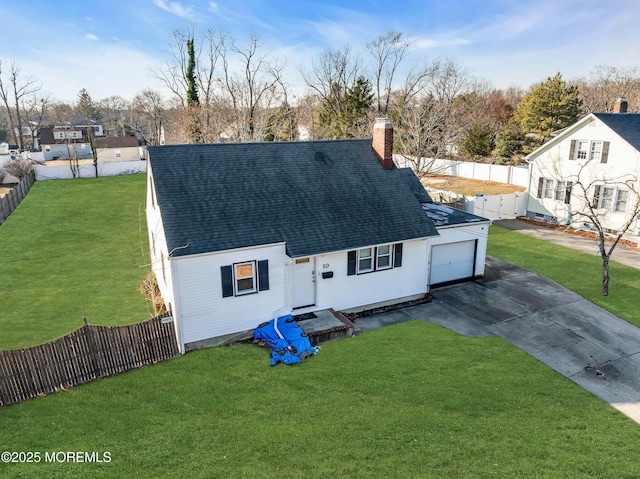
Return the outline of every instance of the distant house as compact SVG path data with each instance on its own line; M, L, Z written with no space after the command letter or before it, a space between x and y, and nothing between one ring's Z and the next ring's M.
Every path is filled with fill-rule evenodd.
M579 213L587 209L586 198L597 211L604 227L615 233L628 218L628 214L637 197L635 191L640 191L640 114L626 113L626 99L620 98L613 113L592 113L560 132L551 140L525 157L530 164L530 180L527 216L577 227L591 227ZM587 197L576 189L575 185L578 178L587 188ZM640 236L640 226L636 221L629 233Z
M56 122L51 126L40 128L38 140L41 149L45 160L66 159L73 158L75 154L80 159L92 158L88 135L91 131L95 139L104 136L104 132L102 123L79 116L75 116L72 121Z
M133 161L141 159L141 150L139 146L137 138L132 136L124 137L105 137L95 138L95 144L98 163L111 162Z
M423 297L435 283L444 284L483 276L489 220L435 205L411 170L395 168L392 159L393 131L389 120L380 118L374 126L374 138L354 140L157 146L148 148L146 209L152 264L165 304L172 313L180 347L183 352L219 342L223 337L255 328L258 324L283 314L302 314L324 309L356 310Z

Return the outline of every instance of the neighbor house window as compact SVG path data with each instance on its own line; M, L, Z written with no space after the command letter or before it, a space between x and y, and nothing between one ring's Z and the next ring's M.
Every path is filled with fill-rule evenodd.
M626 212L627 206L628 196L629 192L626 190L618 190L616 198L615 206L614 211L619 212Z
M615 187L596 185L594 192L593 203L592 202L594 208L618 212L626 212L629 194L628 190L619 189Z
M560 201L566 204L570 204L571 192L573 183L568 181L548 179L540 177L538 184L538 198L545 198Z
M602 152L603 142L599 141L595 141L591 143L591 147L590 160L600 161L602 158Z
M403 245L399 243L397 244L388 244L375 247L364 248L348 252L348 256L347 275L353 275L366 273L400 267L402 264L402 257Z
M569 160L588 160L599 161L602 163L607 163L608 159L608 154L610 142L604 141L576 140L571 141Z
M241 296L261 291L265 291L269 289L269 277L268 260L263 260L259 261L248 261L221 267L221 271L222 293L223 297Z
M577 144L576 154L575 158L578 159L586 159L589 149L589 141L580 140Z

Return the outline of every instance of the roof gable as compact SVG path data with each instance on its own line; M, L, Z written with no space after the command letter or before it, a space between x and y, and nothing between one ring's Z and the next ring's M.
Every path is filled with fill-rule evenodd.
M622 113L594 113L593 116L599 119L607 126L635 149L640 152L640 114Z
M635 150L640 151L640 114L622 113L590 113L574 124L564 129L554 138L541 146L525 157L526 160L533 160L541 154L565 140L570 136L592 122L598 120L608 127L622 139L631 145Z
M398 169L384 170L372 149L370 139L307 142L218 144L206 145L176 145L149 147L149 160L169 248L173 256L179 256L283 242L292 258L438 235L433 222L425 215L415 194L406 179L406 173Z

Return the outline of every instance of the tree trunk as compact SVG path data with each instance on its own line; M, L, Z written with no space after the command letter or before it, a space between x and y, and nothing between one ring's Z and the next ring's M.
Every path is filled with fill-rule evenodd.
M607 256L603 256L602 261L602 272L603 276L602 281L602 296L608 296L609 276L609 259Z

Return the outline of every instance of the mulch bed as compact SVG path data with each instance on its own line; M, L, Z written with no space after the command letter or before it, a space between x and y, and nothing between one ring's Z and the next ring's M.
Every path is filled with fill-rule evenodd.
M599 241L598 233L596 232L584 230L578 230L569 226L557 225L527 217L518 217L517 219L528 223L548 228L586 238L591 239L595 241ZM622 238L618 244L628 248L638 250L639 246L637 242L632 241ZM615 237L609 235L605 235L605 242L612 243L615 241Z

